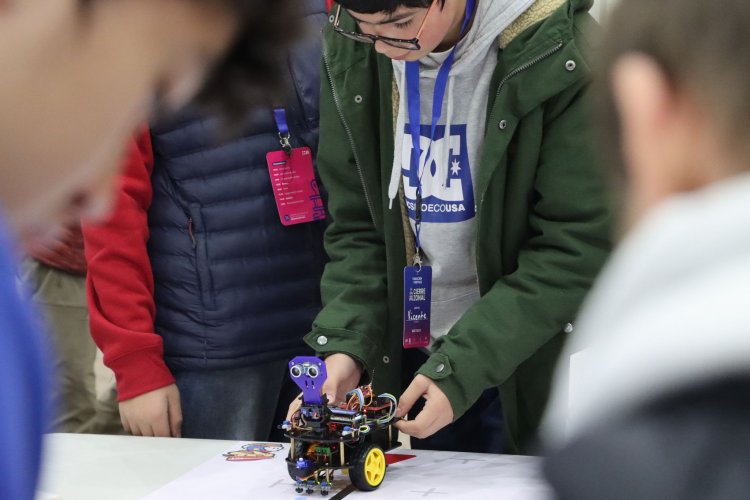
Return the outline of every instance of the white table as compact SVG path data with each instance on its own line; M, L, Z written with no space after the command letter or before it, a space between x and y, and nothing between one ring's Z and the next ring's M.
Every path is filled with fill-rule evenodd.
M247 498L324 499L319 493L309 495L295 493L284 462L288 446L271 459L257 462L227 462L221 454L237 448L238 442L230 441L63 434L51 434L46 437L44 464L40 490L62 500L108 500L141 498L148 495L150 499L182 499ZM345 498L390 499L407 499L502 498L506 500L546 500L551 496L539 475L540 458L526 457L403 450L393 452L418 456L390 466L385 480L378 490L369 493L353 492ZM344 475L337 483L340 488L349 484Z

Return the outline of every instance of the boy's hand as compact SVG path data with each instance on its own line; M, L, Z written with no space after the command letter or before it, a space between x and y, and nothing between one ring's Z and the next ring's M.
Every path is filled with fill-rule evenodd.
M170 385L148 392L120 403L119 407L121 419L125 431L136 436L171 437L181 437L181 431L182 417L179 391L175 384Z
M347 392L358 387L362 374L362 368L358 362L348 355L343 353L336 353L327 357L325 360L327 375L327 379L322 388L322 393L326 394L328 400L328 404L332 405L342 401ZM302 398L301 395L290 403L287 415L287 420L291 420L291 416L300 408Z
M329 356L325 359L327 374L327 379L323 386L322 391L327 396L329 404L336 404L344 400L346 393L358 387L362 374L362 366L350 356L343 353L336 353Z
M453 421L453 412L450 402L444 393L431 379L423 375L418 374L400 398L396 416L398 418L406 416L418 398L423 397L426 401L423 409L412 421L400 420L393 424L399 431L419 439L423 439L432 435Z
M291 421L293 414L300 408L302 400L302 395L300 392L300 395L293 400L290 404L288 410L288 412L286 418L287 421Z

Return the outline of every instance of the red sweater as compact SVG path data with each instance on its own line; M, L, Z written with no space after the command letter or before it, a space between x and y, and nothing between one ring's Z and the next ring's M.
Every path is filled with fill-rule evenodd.
M152 271L146 245L149 235L147 212L152 200L151 174L153 167L153 153L151 147L150 135L147 130L131 143L118 187L114 209L108 220L98 225L87 224L83 226L86 258L88 266L87 287L91 334L104 355L104 362L115 372L119 402L174 383L174 379L163 358L163 340L154 330L155 306L153 297L154 287Z

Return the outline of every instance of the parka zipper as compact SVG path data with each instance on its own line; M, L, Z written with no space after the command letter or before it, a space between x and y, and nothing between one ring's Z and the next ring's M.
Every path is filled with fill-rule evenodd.
M323 50L323 58L335 105L340 118L346 133L353 153L355 165L357 169L365 198L373 225L377 227L375 220L375 215L373 206L367 191L364 176L361 167L351 130L345 119L341 106L337 92L335 88L326 50Z
M499 84L496 96L496 100L499 96L500 92L508 80L529 69L559 51L564 45L563 41L558 41L556 45L543 53L513 70L504 77Z
M563 41L558 41L557 44L546 51L527 62L516 68L506 75L500 82L496 93L495 102L499 98L500 93L504 86L510 79L527 70L561 50L564 44ZM483 204L486 193L482 193L482 197L480 200L480 206Z
M564 41L558 41L556 45L511 71L500 81L496 94L495 101L496 102L500 95L500 93L504 86L510 79L527 70L561 50L564 45ZM477 280L477 284L481 287L479 280L479 255L477 250L477 246L475 241L475 255L476 265L475 272ZM480 200L479 204L480 208L483 204L486 194L486 189Z

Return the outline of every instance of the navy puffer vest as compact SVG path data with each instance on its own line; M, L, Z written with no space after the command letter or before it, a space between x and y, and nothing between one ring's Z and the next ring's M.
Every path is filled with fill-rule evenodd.
M305 350L302 338L320 308L319 282L326 259L322 244L323 222L316 222L286 227L280 224L265 157L268 151L281 149L271 108L254 112L243 135L235 140L216 143L217 121L186 112L171 123L151 129L155 163L152 177L153 200L149 213L150 238L149 251L155 282L156 330L164 339L165 358L171 370L237 368L291 357ZM325 0L306 1L310 36L288 56L288 79L293 89L286 105L293 146L310 146L315 153L318 137L319 64L321 53L319 31L326 19Z

